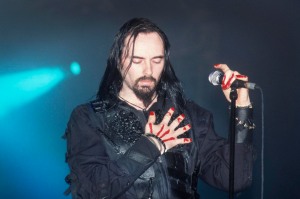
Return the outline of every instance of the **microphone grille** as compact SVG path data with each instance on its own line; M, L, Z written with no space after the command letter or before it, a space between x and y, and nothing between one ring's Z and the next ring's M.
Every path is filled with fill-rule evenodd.
M210 73L209 78L208 76L209 82L210 82L215 86L219 85L221 84L220 77L222 76L222 72L218 71L213 71L215 72Z

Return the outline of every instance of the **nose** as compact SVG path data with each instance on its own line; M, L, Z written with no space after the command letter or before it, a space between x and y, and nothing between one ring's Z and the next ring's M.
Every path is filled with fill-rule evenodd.
M145 61L144 68L144 75L147 76L152 76L153 73L151 61L147 61L146 63Z

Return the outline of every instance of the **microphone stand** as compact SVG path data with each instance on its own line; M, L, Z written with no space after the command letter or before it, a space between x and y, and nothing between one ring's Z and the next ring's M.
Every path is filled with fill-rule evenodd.
M235 152L235 148L236 126L235 122L236 114L236 100L238 97L237 91L236 88L231 88L230 97L231 101L231 105L230 124L230 129L229 140L230 146L229 173L229 197L230 199L234 199L234 173L235 167L234 169Z

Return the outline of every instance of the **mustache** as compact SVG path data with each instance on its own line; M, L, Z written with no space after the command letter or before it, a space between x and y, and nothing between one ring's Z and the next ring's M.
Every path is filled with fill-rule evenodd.
M149 77L144 76L139 78L136 80L136 84L137 83L140 81L144 80L148 80L152 81L156 83L158 81L153 77L151 76Z

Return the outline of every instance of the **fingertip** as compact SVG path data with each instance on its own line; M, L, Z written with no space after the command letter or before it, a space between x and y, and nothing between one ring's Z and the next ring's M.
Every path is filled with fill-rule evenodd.
M192 138L184 138L183 141L185 143L191 143L192 142Z
M148 122L150 123L154 123L156 119L155 114L155 112L154 111L150 111L149 114Z
M154 116L155 114L155 112L154 111L150 111L149 116Z
M225 73L230 70L230 69L227 64L215 64L214 66L215 68L220 70L224 73Z
M222 64L214 64L215 69L216 68L219 68Z
M168 110L167 114L168 116L172 116L172 115L175 111L175 109L176 108L172 107Z
M190 130L191 129L191 125L190 124L186 124L188 125L184 126L183 130L186 131Z
M244 81L248 81L248 76L244 75L242 75L238 74L237 76L236 74L236 78L246 80Z
M235 76L238 78L249 78L245 75L241 75L239 74Z

